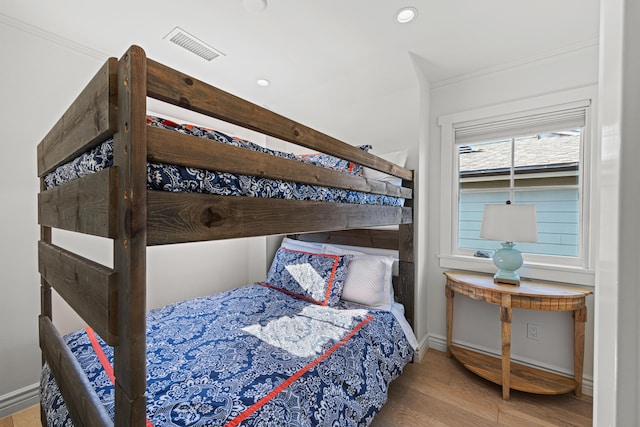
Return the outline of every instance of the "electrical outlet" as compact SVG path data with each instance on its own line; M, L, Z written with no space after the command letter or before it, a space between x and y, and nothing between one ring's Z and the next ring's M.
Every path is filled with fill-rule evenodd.
M533 340L540 341L541 339L541 326L535 324L529 323L527 325L527 338Z

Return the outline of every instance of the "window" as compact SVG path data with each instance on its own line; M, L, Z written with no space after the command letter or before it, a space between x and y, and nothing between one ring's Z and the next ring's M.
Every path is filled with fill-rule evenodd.
M440 117L438 122L442 128L442 170L443 192L441 210L443 222L441 241L441 267L492 271L493 265L486 257L499 247L499 243L480 238L480 228L484 204L512 202L535 205L538 229L538 241L533 243L516 243L525 258L524 275L541 279L570 281L574 283L593 284L593 274L589 266L590 196L591 179L589 163L592 148L589 122L592 95L581 99L564 100L560 94L525 101ZM558 274L563 271L569 273L563 277Z
M580 164L583 128L570 129L503 140L482 142L458 147L458 248L470 250L490 250L500 246L498 242L481 239L480 234L483 206L492 203L504 203L508 200L516 204L535 204L539 240L534 243L519 243L518 248L524 253L561 256L577 258L579 254L580 179Z

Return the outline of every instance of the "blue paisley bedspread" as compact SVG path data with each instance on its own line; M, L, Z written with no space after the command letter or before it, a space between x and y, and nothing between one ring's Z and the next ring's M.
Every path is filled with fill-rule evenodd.
M382 205L389 206L403 206L404 199L395 197L327 187L311 185L279 180L185 167L161 163L147 162L147 189L175 192L191 192L231 196L245 196L332 202ZM222 143L335 170L354 175L361 175L362 166L328 155L296 155L266 148L247 140L232 137L216 130L190 125L178 124L168 120L150 116L147 120L149 125L163 128L211 140L213 142ZM61 166L44 177L45 187L48 189L94 172L100 171L113 165L113 139L109 139L88 152ZM371 146L360 146L364 151L368 150Z
M390 312L365 308L341 301L337 308L323 307L259 284L254 284L226 292L178 303L150 311L147 318L147 419L156 426L364 426L369 424L386 400L388 384L399 375L413 355L413 351L398 323ZM109 413L113 417L114 389L91 344L86 331L81 330L64 337L83 368ZM70 419L49 368L46 364L41 377L41 402L50 426L72 426ZM113 350L99 340L103 352L113 364Z

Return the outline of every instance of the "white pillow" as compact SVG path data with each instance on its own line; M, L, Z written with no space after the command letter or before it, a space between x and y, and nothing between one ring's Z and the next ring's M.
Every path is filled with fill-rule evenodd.
M347 272L344 284L341 299L376 308L389 311L393 300L392 271L394 257L370 255L329 245L325 245L323 249L324 253L336 255L353 255L348 265Z
M311 242L301 241L284 237L280 246L287 249L320 254L323 253L323 248L324 244L322 243Z
M373 179L390 183L397 186L401 186L402 182L402 179L376 170L370 168L364 167L363 172L364 177L368 179ZM382 154L377 154L377 156L403 167L405 166L408 153L407 149L399 151Z

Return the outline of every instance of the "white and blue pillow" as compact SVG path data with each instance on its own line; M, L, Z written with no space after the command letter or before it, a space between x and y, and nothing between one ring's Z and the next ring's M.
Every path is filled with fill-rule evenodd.
M319 254L283 248L278 248L264 285L270 287L323 306L334 307L340 300L347 272L347 265L351 256L324 254Z

